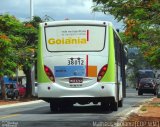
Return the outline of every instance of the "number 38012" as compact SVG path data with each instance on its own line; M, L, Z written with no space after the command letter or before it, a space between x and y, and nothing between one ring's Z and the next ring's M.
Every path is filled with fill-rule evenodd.
M82 59L68 59L68 65L84 65L84 60Z

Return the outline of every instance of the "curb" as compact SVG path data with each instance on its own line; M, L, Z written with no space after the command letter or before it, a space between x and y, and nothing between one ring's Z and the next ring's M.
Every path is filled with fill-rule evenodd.
M2 105L1 104L0 109L13 107L22 106L33 104L37 104L45 101L41 100L36 100L36 101L22 102L20 102L13 104Z
M144 103L151 101L156 97L153 97L153 98L145 100L143 103L143 104L139 105L140 106L136 108L127 113L125 116L119 119L119 122L123 122L127 119L133 114L137 114L138 112L142 107Z

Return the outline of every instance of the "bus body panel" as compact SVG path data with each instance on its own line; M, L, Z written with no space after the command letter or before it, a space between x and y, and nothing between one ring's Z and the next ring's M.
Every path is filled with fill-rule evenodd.
M37 81L40 85L40 83L50 82L50 81L46 74L45 73L44 68L43 57L44 59L43 44L43 38L44 40L43 32L43 28L41 24L40 23L39 30L39 37L38 48L37 55L38 53L37 60Z
M102 66L103 66L108 63L106 57L97 56L93 55L64 55L62 56L58 56L48 57L44 58L44 65L48 66L52 71L55 77L55 83L57 83L60 85L73 88L75 86L76 89L78 87L76 86L86 87L90 85L95 85L93 84L97 83L97 79L98 73ZM82 58L80 59L84 60L83 65L68 65L69 62L67 61L70 61L70 58ZM81 78L82 78L83 82L76 85L76 83L70 83L69 80L74 77ZM86 57L88 57L88 65L86 65ZM58 59L61 58L61 60ZM52 60L53 58L54 60L54 61ZM96 62L95 60L96 58Z
M41 98L57 98L74 97L74 98L81 97L115 97L116 95L115 89L116 89L115 83L105 83L101 82L103 83L96 83L93 85L83 88L68 88L58 85L60 84L52 83L46 83L39 85L38 86L38 96ZM50 87L50 89L47 88ZM105 88L102 88L103 87Z

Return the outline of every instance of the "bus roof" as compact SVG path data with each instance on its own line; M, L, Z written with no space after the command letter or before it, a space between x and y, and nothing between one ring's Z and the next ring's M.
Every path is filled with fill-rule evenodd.
M47 22L40 23L40 26L56 26L61 25L59 26L68 25L72 25L77 24L82 25L80 24L91 25L103 25L101 26L107 25L112 27L115 32L118 36L120 39L120 37L116 29L113 25L112 22L108 21L93 20L61 20L57 21ZM121 38L120 40L122 41Z
M78 24L85 24L83 23L87 24L91 25L89 24L98 25L108 25L113 26L111 22L107 21L103 21L93 20L62 20L60 21L45 22L40 24L45 25L47 24L47 26L58 25L64 25L69 24L67 25L71 24L69 25Z

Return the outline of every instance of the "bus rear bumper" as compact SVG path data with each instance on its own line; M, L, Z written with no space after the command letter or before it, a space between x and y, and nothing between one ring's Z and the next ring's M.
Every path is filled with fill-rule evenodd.
M90 99L111 97L116 98L117 88L115 84L116 83L95 83L94 85L83 88L67 88L59 85L55 83L50 83L52 84L39 84L38 87L38 97L44 99L42 98L54 99L52 98L56 99L75 98L73 99L80 98L86 98Z

